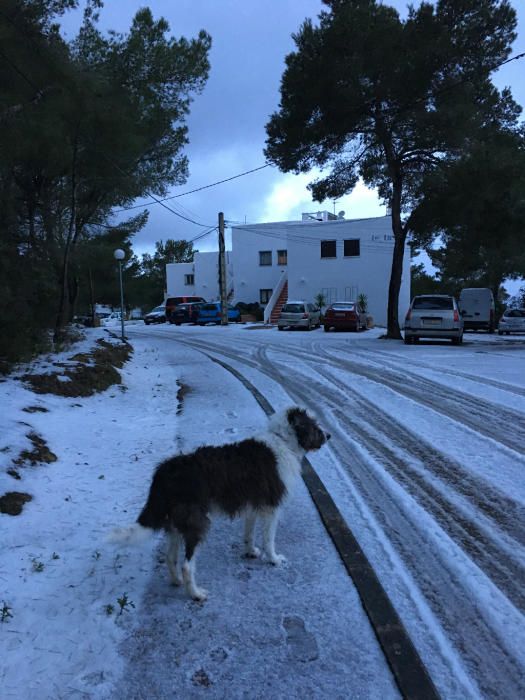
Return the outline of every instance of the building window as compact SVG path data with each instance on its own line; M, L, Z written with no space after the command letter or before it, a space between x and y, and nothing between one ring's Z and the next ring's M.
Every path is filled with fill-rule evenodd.
M344 257L353 257L360 256L360 239L349 239L344 241Z
M259 265L262 266L271 266L272 264L272 251L259 251Z
M278 250L277 253L277 265L287 265L287 250Z
M358 295L358 287L359 286L355 285L353 286L345 287L345 301L357 301Z
M193 286L194 284L194 274L188 274L184 275L184 284Z
M321 258L336 258L336 240L321 240Z
M260 303L263 304L267 304L273 292L273 289L260 289Z
M322 288L321 293L325 300L327 306L338 300L337 288Z

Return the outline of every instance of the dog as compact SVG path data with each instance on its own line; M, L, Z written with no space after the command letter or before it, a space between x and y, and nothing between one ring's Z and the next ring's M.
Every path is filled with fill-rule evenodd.
M233 518L240 515L245 516L244 539L244 556L256 558L261 552L255 545L255 528L257 519L262 520L264 553L271 564L279 565L286 559L275 551L275 537L280 507L301 471L301 462L307 452L320 449L330 436L305 409L293 406L271 416L266 432L257 437L218 446L203 446L191 453L178 455L164 461L157 468L153 476L148 497L135 525L114 532L113 541L128 542L139 541L154 531L164 529L168 537L167 566L174 585L184 584L190 597L197 601L205 601L208 592L197 585L195 578L195 555L210 526L209 514L218 511ZM179 552L184 543L184 559L180 567Z

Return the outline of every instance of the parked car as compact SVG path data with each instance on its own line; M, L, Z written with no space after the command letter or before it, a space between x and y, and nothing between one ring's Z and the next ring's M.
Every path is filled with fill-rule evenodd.
M122 315L120 311L112 311L107 317L101 318L100 323L101 326L112 326L116 325L121 324Z
M418 342L420 338L440 338L449 339L455 344L462 344L463 334L463 320L459 312L458 304L453 296L443 295L418 295L413 298L405 319L404 330L404 340L405 344Z
M309 303L300 300L298 301L288 301L282 308L277 323L278 330L281 331L285 329L300 328L310 330L314 328L320 327L320 309L315 304Z
M183 303L175 307L171 314L171 322L177 325L181 325L183 323L196 323L198 317L199 309L203 306L203 302L192 302L190 303Z
M162 304L152 309L149 313L144 316L144 324L149 325L155 323L162 323L166 322L166 312L164 304Z
M221 301L205 303L200 305L197 318L197 323L202 326L208 323L214 323L218 325L221 323ZM240 311L231 306L228 306L227 313L228 322L240 322L241 318Z
M514 308L512 309L506 309L499 321L498 328L498 334L500 335L514 333L525 333L525 308Z
M366 314L359 311L356 301L339 301L331 304L326 310L323 321L324 329L326 332L333 328L335 330L344 330L359 331L367 328L367 318Z
M171 323L175 323L171 318L172 313L178 305L185 303L198 302L203 302L207 301L202 297L189 295L191 296L180 296L168 297L165 302L166 314L166 319Z
M495 319L495 305L492 291L488 288L465 288L460 293L458 304L460 312L464 322L464 330L485 330L490 333L494 332L496 326Z

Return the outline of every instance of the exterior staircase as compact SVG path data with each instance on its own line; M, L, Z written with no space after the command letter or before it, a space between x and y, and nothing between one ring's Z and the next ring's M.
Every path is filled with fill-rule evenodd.
M283 305L287 302L288 296L288 282L286 281L273 308L271 312L270 319L270 324L276 324L280 314Z

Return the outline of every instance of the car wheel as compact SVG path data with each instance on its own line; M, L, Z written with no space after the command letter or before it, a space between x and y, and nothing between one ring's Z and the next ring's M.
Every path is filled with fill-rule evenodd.
M285 329L282 327L278 326L278 331L282 331Z
M325 332L329 332L330 328L329 326L325 325L324 326L324 330Z
M144 321L145 323L145 325L149 325L150 322L148 321Z
M414 340L410 337L406 336L404 338L404 344L412 344L412 340Z
M503 331L500 331L499 329L498 334L498 335L502 336L503 335Z

